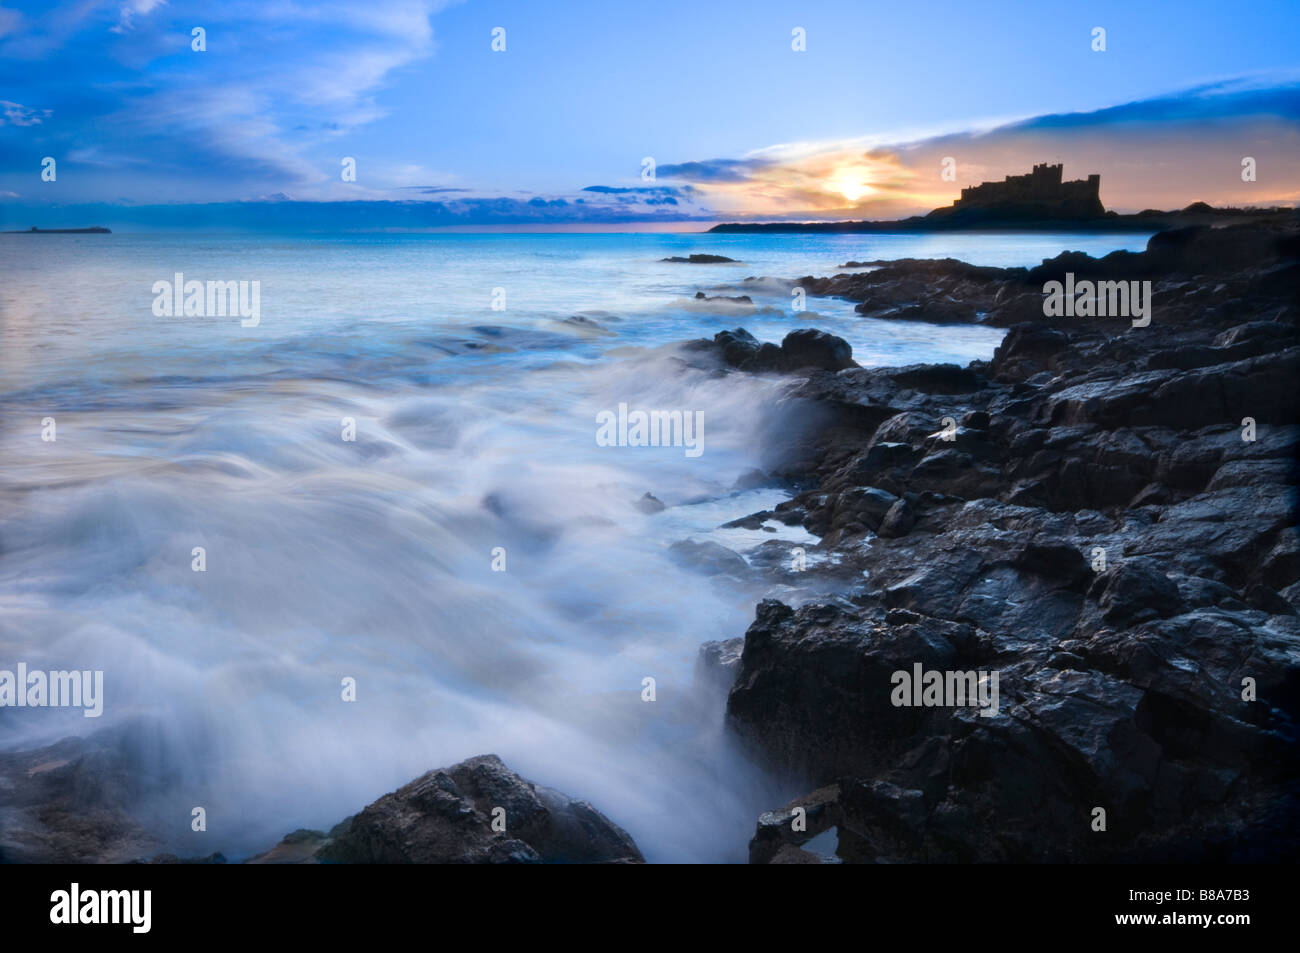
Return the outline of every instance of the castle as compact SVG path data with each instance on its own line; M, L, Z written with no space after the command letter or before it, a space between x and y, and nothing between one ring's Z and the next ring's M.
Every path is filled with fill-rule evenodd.
M961 189L961 195L950 208L935 210L946 215L983 216L994 213L1001 217L1059 219L1090 219L1103 217L1106 211L1099 198L1100 174L1092 174L1085 180L1063 182L1063 165L1036 164L1028 175L1006 176L1002 182L988 182Z

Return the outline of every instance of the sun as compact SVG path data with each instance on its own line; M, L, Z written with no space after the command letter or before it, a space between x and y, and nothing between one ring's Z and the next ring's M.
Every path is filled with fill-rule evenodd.
M836 192L844 196L850 202L855 203L865 196L872 193L876 190L865 181L865 171L857 168L840 169L826 181L825 186L828 190Z

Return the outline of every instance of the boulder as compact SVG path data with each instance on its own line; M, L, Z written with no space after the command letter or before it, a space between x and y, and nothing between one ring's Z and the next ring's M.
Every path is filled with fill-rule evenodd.
M643 863L642 855L629 835L590 805L525 779L509 770L496 755L483 755L447 768L431 771L368 806L324 835L314 832L296 832L258 861L268 862L288 856L294 843L316 845L308 857L294 857L306 862L384 864L427 863Z

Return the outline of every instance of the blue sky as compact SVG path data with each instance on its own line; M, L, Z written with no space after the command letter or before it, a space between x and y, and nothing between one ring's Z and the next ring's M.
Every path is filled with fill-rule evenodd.
M1066 162L1068 177L1103 174L1103 199L1113 207L1183 204L1187 201L1293 203L1299 195L1300 2L1273 0L1229 7L1220 2L1058 3L676 2L642 4L410 0L197 3L129 0L18 4L0 0L0 216L21 223L44 210L268 201L426 203L426 209L392 211L402 225L524 221L596 223L751 217L886 217L945 203L958 186L1051 159ZM1260 154L1261 180L1245 190L1233 171L1241 156ZM940 183L936 162L949 153L957 158L960 182ZM345 183L338 174L343 156L356 158L357 180ZM56 182L39 178L45 155L58 160ZM191 50L191 29L206 30L206 52ZM642 158L658 163L655 182L641 180ZM1106 29L1106 52L1092 50L1091 30ZM494 27L505 28L505 52L491 50ZM790 48L796 26L806 32L806 51Z

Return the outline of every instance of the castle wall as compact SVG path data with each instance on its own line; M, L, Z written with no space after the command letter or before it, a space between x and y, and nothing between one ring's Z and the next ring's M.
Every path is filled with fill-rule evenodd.
M1046 216L1079 217L1099 217L1105 213L1099 197L1100 174L1092 174L1086 179L1063 182L1063 165L1037 164L1029 174L1006 176L1002 182L988 182L962 189L961 198L954 202L953 209L995 209L1014 208L1023 213L1036 211Z

